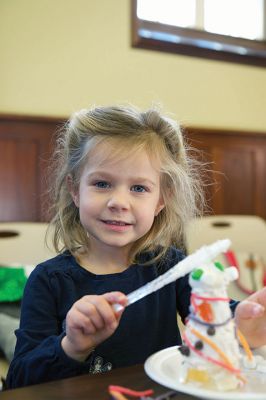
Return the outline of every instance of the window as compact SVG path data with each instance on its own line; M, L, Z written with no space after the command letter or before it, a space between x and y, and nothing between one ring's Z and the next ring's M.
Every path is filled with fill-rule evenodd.
M261 66L266 66L266 0L132 0L132 45L136 47L172 52L181 54L256 65Z

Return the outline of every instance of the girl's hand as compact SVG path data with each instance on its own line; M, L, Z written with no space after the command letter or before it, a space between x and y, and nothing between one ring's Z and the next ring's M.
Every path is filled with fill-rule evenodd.
M235 319L238 327L245 337L252 348L260 347L261 346L266 345L266 286L264 288L258 291L239 303L235 311Z
M62 340L61 344L63 349L67 355L79 361L84 361L95 347L114 333L119 323L123 310L115 312L112 306L113 304L118 303L125 307L127 303L127 298L122 292L111 292L101 295L92 295L84 296L74 304L67 314L66 319L66 335Z

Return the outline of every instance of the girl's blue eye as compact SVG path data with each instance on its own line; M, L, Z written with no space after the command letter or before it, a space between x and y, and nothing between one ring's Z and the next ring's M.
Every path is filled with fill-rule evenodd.
M103 189L111 187L110 186L110 184L108 182L104 181L99 181L94 184L94 185L99 188Z
M133 191L140 193L146 192L147 191L145 187L141 185L134 185L132 188Z

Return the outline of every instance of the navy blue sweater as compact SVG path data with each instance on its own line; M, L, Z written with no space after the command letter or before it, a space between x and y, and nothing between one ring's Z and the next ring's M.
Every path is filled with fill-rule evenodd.
M29 277L25 290L22 303L20 327L16 332L17 342L14 358L10 366L7 378L7 387L12 388L80 375L85 373L106 371L113 368L127 366L143 362L152 354L162 349L182 343L177 324L177 310L183 319L187 316L189 307L190 291L187 277L179 279L176 283L172 283L125 309L118 328L113 335L97 347L86 362L78 362L66 355L61 346L61 341L65 333L65 316L73 304L84 295L95 294L101 294L112 291L120 291L127 294L159 276L173 266L183 258L182 253L171 247L164 260L160 264L142 265L152 256L147 254L142 256L140 263L131 266L121 273L102 275L96 275L89 272L80 266L68 251L37 266Z

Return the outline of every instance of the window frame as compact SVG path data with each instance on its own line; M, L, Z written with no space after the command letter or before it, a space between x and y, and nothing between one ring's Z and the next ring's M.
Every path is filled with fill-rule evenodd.
M160 23L143 20L137 17L137 0L131 0L131 43L133 48L139 48L165 52L222 61L245 64L263 67L266 67L266 40L262 41L246 39L211 33L195 29L179 27ZM240 48L243 52L243 55L236 51ZM219 50L213 48L214 46L219 47ZM162 38L163 33L165 35L163 40Z

